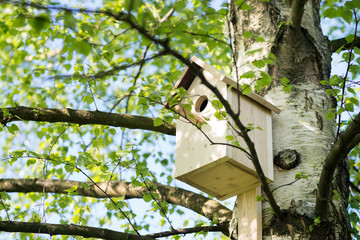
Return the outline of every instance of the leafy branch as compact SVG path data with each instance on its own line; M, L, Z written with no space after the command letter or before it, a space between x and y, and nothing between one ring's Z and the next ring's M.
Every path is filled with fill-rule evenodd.
M53 224L34 222L3 221L0 221L0 231L12 232L16 232L33 233L37 234L41 233L48 234L51 236L56 235L66 235L81 236L87 238L97 238L113 240L117 239L140 240L153 240L154 238L146 236L140 236L132 234L120 232L102 228L83 226L72 224L68 225L62 224Z
M91 124L96 124L117 127L123 127L133 129L141 129L159 132L170 135L175 135L176 129L174 124L172 125L165 123L159 126L154 126L155 118L125 114L109 113L108 112L94 111L76 110L68 108L64 109L44 108L33 108L20 106L16 107L6 108L0 109L0 123L5 125L9 122L16 121L27 121L48 122L52 123L59 122L64 122L82 125Z
M25 193L36 192L42 193L44 188L46 193L65 194L69 194L66 190L77 186L77 190L73 193L82 196L97 198L116 197L123 197L126 199L132 199L137 198L142 199L145 194L148 194L149 190L143 186L134 186L132 183L119 181L99 182L95 183L102 189L106 189L106 195L93 184L88 182L84 182L67 180L39 179L0 179L0 191L11 192L21 192ZM152 183L154 189L150 187L152 192L159 195L159 201L163 200L171 204L179 205L192 210L202 215L210 220L217 219L220 224L227 223L231 220L232 211L227 208L217 201L208 198L203 196L177 187L173 187L156 183Z

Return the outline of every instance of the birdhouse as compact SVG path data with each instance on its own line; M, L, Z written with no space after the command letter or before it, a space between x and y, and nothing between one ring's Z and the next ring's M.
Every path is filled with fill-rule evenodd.
M176 127L175 178L184 182L222 200L254 189L261 184L251 161L244 152L227 144L233 144L236 140L242 148L248 149L246 144L230 125L227 118L219 116L219 108L213 101L218 99L206 86L201 83L201 79L193 74L188 67L183 73L174 88L184 87L187 91L187 95L175 109L187 119L181 118L177 120ZM207 81L217 88L225 99L230 103L236 113L240 108L240 119L244 125L249 127L249 135L255 145L260 163L266 177L269 182L273 180L272 123L271 112L280 113L279 109L256 94L242 95L236 90L236 82L213 67L196 57L192 57L191 61L203 74ZM190 114L180 106L190 100L194 103ZM201 132L195 125L206 121L201 126Z

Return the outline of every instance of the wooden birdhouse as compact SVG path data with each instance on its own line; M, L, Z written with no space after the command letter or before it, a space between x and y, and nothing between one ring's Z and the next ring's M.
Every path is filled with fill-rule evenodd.
M176 124L175 178L184 182L222 200L253 189L261 184L251 161L241 150L225 145L210 144L209 137L213 143L231 143L238 140L241 147L246 148L246 144L235 132L230 126L226 118L220 119L214 115L218 111L217 106L213 104L213 100L218 100L215 96L206 86L202 84L200 78L194 75L188 67L183 73L176 84L175 88L184 87L187 91L187 95L177 107L177 111L188 119L180 118ZM236 87L236 82L213 67L196 57L192 57L191 61L203 74L206 79L221 92L222 95L231 105L236 112L240 103L240 119L244 125L252 129L248 133L254 143L263 170L268 181L273 181L272 123L271 112L280 113L279 109L254 93L247 95L238 94ZM185 104L190 98L193 103L191 114L182 108L181 104ZM202 132L193 125L206 121L201 127ZM236 88L229 88L232 84Z

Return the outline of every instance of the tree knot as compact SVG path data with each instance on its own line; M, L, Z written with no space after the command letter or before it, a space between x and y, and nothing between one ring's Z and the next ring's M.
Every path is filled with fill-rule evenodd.
M300 164L301 156L296 150L292 149L285 149L281 151L274 157L274 164L282 169L287 170L294 168Z

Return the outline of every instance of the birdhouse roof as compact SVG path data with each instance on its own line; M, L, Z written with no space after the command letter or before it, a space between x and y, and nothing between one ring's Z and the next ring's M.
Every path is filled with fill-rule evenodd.
M194 67L208 71L210 73L218 79L224 82L229 85L237 84L237 82L212 66L208 64L199 58L195 56L194 55L191 59L192 64L193 63ZM189 67L187 67L185 71L184 71L175 85L175 88L179 88L182 87L187 90L188 90L195 78L195 74L191 71ZM251 92L250 94L243 96L246 96L253 100L264 107L278 114L279 114L281 110L255 93Z

